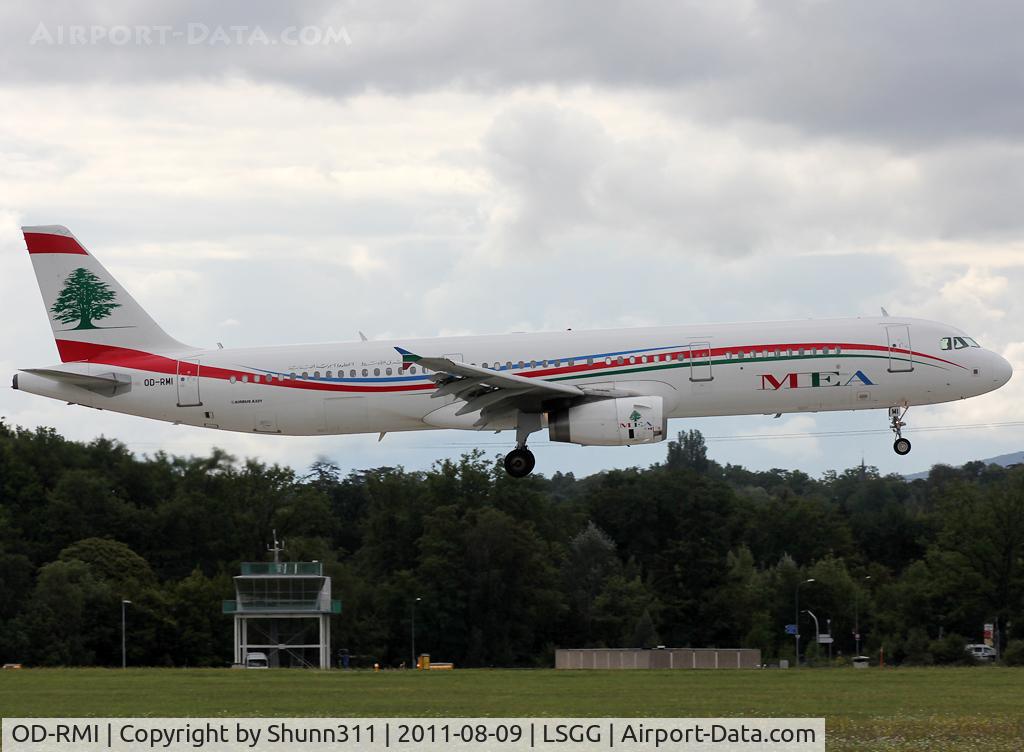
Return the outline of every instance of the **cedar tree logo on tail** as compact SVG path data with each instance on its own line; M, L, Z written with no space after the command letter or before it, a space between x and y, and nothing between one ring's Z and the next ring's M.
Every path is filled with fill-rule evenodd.
M89 270L80 267L74 270L68 277L57 299L51 309L55 319L66 324L78 320L78 325L73 329L77 330L103 328L94 325L93 321L108 317L115 308L120 307L119 303L114 302L116 297L114 291L105 283Z

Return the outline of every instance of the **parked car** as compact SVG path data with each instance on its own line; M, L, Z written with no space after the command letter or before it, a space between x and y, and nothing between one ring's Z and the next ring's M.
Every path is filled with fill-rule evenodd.
M997 657L997 652L993 647L983 644L970 644L965 647L966 652L972 655L974 659L980 662L994 662Z

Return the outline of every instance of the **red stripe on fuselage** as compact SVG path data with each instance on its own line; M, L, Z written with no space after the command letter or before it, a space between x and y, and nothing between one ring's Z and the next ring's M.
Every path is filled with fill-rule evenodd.
M57 339L57 346L63 362L84 361L172 375L179 375L179 362L182 375L195 375L195 363L127 348ZM200 364L199 377L226 380L233 377L240 381L242 377L251 378L260 375L262 381L252 383L258 385L324 391L373 393L433 389L437 387L433 382L420 384L376 386L362 386L286 379L282 381L248 371L235 370Z
M586 364L586 357L573 359L585 361L581 364L536 370L518 375L530 377L542 377L555 376L629 366L667 365L673 362L684 363L690 360L691 353L688 349L648 354L619 355L602 357L595 357L592 365ZM697 348L694 352L701 361L734 353L743 352L745 357L751 357L753 353L779 351L781 357L786 357L787 351L810 350L828 348L833 349L838 347L842 351L839 357L851 355L850 350L862 350L890 352L889 346L862 344L827 342L806 343L738 345L714 348ZM933 360L964 369L963 365L925 353L899 348L891 348L892 352L905 355ZM659 359L666 354L669 360L663 361ZM646 362L641 362L640 357L647 357ZM630 362L631 356L636 362ZM617 362L621 356L622 362ZM612 362L606 363L606 359Z
M26 232L24 234L29 254L47 254L60 253L67 254L88 255L85 249L81 247L75 239L67 236L42 233L32 233Z

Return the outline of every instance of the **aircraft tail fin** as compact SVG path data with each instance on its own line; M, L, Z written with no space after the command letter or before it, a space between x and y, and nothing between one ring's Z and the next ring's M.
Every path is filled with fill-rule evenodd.
M88 360L95 355L106 350L124 348L146 352L170 352L191 349L168 335L64 226L48 225L22 227L23 232L60 356L63 362Z

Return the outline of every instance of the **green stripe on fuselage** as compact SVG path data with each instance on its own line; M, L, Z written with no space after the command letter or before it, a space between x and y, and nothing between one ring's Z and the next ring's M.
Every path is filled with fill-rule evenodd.
M922 360L884 354L865 354L843 353L836 355L808 355L778 356L724 359L708 361L699 361L692 364L697 367L709 367L731 365L739 365L812 360L831 360L839 358L866 358L901 361L945 369L944 366ZM671 361L667 363L655 363L630 366L625 366L623 370L618 369L609 371L591 372L552 377L548 380L555 381L570 380L607 375L620 375L678 368L691 368L691 361Z

